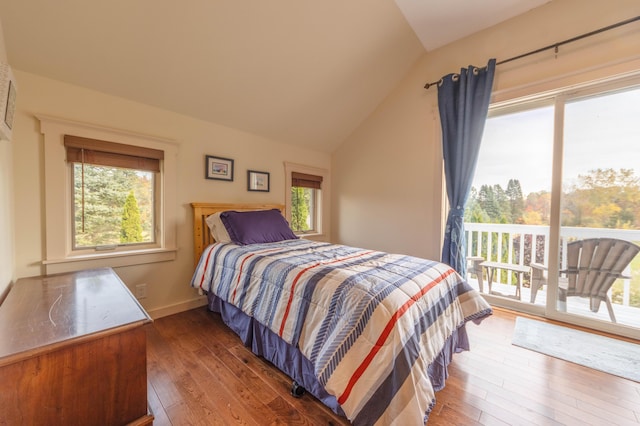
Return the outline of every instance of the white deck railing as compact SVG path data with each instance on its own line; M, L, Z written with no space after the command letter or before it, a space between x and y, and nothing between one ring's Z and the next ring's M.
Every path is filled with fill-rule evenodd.
M540 225L494 224L482 223L465 223L467 250L467 257L475 256L482 257L486 260L510 263L527 266L532 262L548 265L549 235L549 227ZM562 247L561 252L563 256L561 264L565 264L567 243L575 239L596 238L601 237L616 238L636 242L640 242L640 231L635 230L567 227L562 227L560 234ZM623 291L623 305L629 306L630 298L630 280L624 280ZM497 274L496 281L503 284L512 284L512 274L505 274L506 280L502 279L501 274ZM630 267L624 272L630 277Z

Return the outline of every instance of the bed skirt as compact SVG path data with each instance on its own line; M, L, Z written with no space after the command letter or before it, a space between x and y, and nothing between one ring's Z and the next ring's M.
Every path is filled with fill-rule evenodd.
M316 377L311 363L297 348L290 345L285 342L269 329L247 315L235 306L225 302L211 293L208 293L208 309L213 312L219 313L224 323L238 335L245 346L251 349L253 353L264 358L270 362L337 414L344 417L344 413L334 396L327 393ZM435 360L428 368L428 373L435 391L441 390L445 385L445 381L448 376L448 367L454 353L469 350L469 342L464 323L447 339L443 349ZM435 399L430 405L429 410L430 412L435 403ZM429 417L427 411L425 419Z

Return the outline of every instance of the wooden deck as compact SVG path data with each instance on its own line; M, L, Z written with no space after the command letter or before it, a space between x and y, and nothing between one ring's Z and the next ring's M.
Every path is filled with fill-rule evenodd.
M567 300L567 312L574 313L583 316L600 320L610 322L610 318L604 303L602 303L598 312L594 314L589 308L589 299L577 297L569 297ZM617 322L619 324L640 328L640 308L613 304L613 307ZM511 285L497 283L493 283L492 287L492 291L514 299L516 289L515 283ZM546 299L546 286L537 292L535 304L540 306L544 306ZM522 286L520 300L526 303L530 300L530 288ZM477 280L471 276L467 280L471 286L478 290L479 286ZM484 287L488 287L486 283Z

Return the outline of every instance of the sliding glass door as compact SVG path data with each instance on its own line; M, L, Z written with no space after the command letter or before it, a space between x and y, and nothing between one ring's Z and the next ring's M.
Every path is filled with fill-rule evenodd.
M587 90L568 96L564 105L564 118L559 260L560 268L558 309L584 319L615 323L632 327L640 327L640 256L636 256L640 242L640 86L619 89L599 90ZM566 293L579 295L566 299Z
M492 106L487 120L472 190L466 209L467 251L470 272L468 280L496 304L636 337L640 328L640 255L636 255L640 241L640 80L636 79L551 94L542 97Z

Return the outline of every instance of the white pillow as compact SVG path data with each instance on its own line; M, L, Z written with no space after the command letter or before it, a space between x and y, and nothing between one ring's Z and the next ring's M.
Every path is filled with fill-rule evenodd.
M225 226L219 217L222 212L217 212L207 217L205 220L208 226L215 241L221 243L228 243L232 241Z

